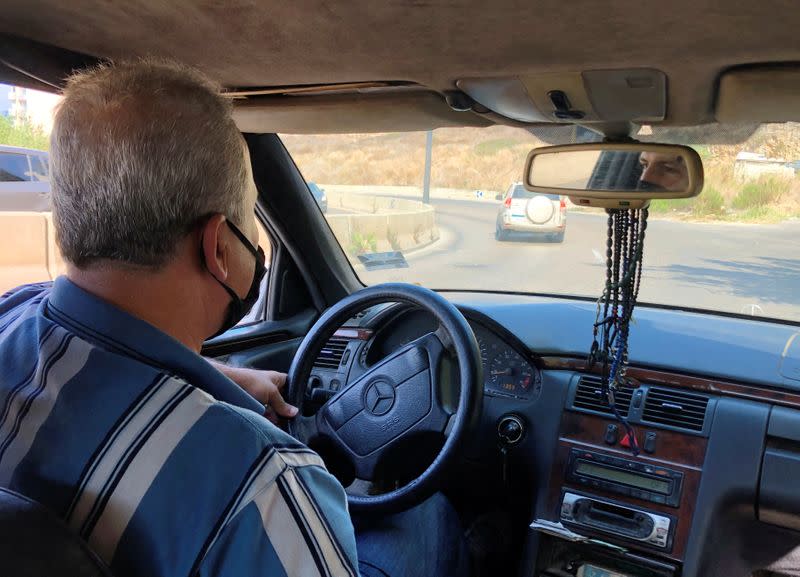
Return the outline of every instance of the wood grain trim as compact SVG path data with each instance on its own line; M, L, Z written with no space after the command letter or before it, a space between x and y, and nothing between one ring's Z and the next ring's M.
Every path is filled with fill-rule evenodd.
M800 393L768 388L758 385L746 385L725 381L685 375L678 373L636 367L632 366L627 369L627 375L635 380L655 384L687 389L724 396L771 403L796 409L800 409ZM601 366L598 365L589 370L584 359L565 357L542 357L543 368L553 370L567 370L597 374L601 374Z
M639 457L633 457L630 450L619 445L610 446L604 443L605 432L608 425L618 423L612 418L606 418L580 413L565 411L562 416L560 439L590 449L597 448L603 452L618 456L666 466L671 468L675 465L687 468L702 469L707 446L707 438L658 428L649 428L642 425L635 425L634 428L640 448L643 445L646 433L651 432L656 434L656 444L655 451L652 455L642 452Z

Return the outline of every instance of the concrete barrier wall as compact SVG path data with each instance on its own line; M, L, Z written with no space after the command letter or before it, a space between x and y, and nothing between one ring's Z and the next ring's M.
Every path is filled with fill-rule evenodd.
M423 193L422 188L413 186L377 185L349 185L318 183L329 195L336 192L383 197L393 197L399 199L406 199L421 202ZM492 203L497 202L496 195L504 195L507 189L496 191L485 189L480 190L431 187L430 192L431 199L442 199L463 200Z
M55 241L55 231L50 212L26 212L0 211L0 287L0 294L23 284L53 280L65 272L66 266ZM259 223L259 238L267 256L266 267L270 265L271 252L268 248L269 243L267 233Z
M51 280L64 272L65 266L56 245L54 229L50 213L38 212L0 212L0 247L4 247L0 252L0 293L23 284Z
M345 214L328 214L327 219L335 235L347 252L354 254L366 252L382 252L394 250L406 251L427 245L439 239L439 232L436 221L434 208L417 201L335 191L327 192L329 207L352 212Z
M345 250L353 254L397 250L405 251L431 243L440 237L436 225L434 209L420 202L393 198L375 198L368 195L329 193L329 205L352 213L328 215L330 225ZM0 215L0 280L0 294L23 284L52 280L65 272L65 264L56 245L52 215L48 212L20 212L2 211ZM262 229L260 233L261 243L268 255L266 234Z

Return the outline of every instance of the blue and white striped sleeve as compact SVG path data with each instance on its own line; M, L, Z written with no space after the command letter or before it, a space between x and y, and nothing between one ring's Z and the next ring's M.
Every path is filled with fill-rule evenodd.
M253 487L249 492L247 500L236 507L200 565L198 573L200 577L254 577L259 576L358 577L357 558L354 532L347 508L346 496L341 486L322 466L308 462L309 458L319 460L311 451L302 451L293 455L280 450L272 457L283 463L282 470L259 488Z

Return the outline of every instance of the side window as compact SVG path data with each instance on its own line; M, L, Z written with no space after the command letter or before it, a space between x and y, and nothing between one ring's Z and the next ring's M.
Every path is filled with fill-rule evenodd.
M0 182L22 182L31 180L30 173L30 166L27 154L7 153L2 153L0 156Z
M267 272L262 280L260 288L259 297L257 301L249 313L243 317L241 321L236 326L238 327L256 323L264 320L266 316L266 304L272 254L272 247L270 237L262 223L257 218L256 221L259 234L259 245L262 249L266 257L265 265L267 269Z
M64 273L66 268L56 244L50 204L50 167L48 150L49 142L49 128L52 110L60 97L36 92L36 98L30 98L32 91L0 85L0 95L11 94L11 98L27 98L28 106L22 109L27 116L13 115L11 109L4 109L0 98L0 294L23 284L50 281ZM250 324L265 319L268 273L262 282L259 298L252 310L238 325ZM270 269L272 253L270 237L262 225L258 223L260 245L266 256L266 267ZM38 109L34 103L42 104Z
M52 280L64 272L64 264L57 249L50 210L49 163L48 159L49 133L53 108L59 100L59 96L18 87L0 84L0 294L23 284Z
M29 160L37 158L27 154L11 153L0 153L0 294L23 284L52 280L64 271L64 264L56 248L55 237L49 207L49 182L32 182Z

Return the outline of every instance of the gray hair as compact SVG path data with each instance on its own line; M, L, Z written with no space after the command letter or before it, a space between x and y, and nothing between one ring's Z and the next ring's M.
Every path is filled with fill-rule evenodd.
M159 59L101 65L70 77L55 116L51 140L51 172L53 213L57 242L65 259L81 269L101 261L151 268L161 268L174 254L178 244L207 215L221 213L237 224L243 223L248 176L243 140L231 116L232 102L221 94L221 87L193 69Z

